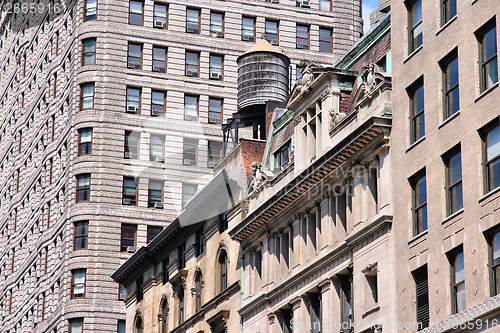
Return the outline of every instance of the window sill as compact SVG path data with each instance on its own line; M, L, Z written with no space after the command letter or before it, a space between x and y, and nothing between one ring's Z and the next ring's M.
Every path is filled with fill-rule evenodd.
M455 21L457 20L457 15L456 15L447 22L436 32L436 36L438 35L450 25Z
M406 149L405 153L407 153L412 150L415 146L419 145L421 142L425 140L425 136L423 136L423 137L413 143Z
M441 224L445 224L446 223L457 216L461 215L462 213L463 215L464 210L463 208L454 213L448 216L443 220L442 219Z
M479 96L475 98L474 102L476 103L486 95L490 93L493 90L498 87L499 83L500 82L496 82L495 84L486 90L482 92Z
M421 238L422 238L428 234L428 229L424 231L410 239L408 242L409 245L414 242Z
M497 193L500 192L500 187L498 187L490 191L478 199L479 204L480 203L485 200Z
M450 116L441 123L438 127L438 129L440 129L450 122L454 119L458 117L460 114L460 110L454 113L454 114Z
M380 310L380 306L377 304L369 308L362 313L362 317L364 318L371 314L376 312Z
M404 64L410 60L410 59L422 49L423 49L423 44L421 45L411 53L404 59L403 64Z

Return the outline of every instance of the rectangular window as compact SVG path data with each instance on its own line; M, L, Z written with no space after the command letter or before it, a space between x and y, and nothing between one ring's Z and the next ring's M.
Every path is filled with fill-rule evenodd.
M152 226L148 225L147 228L147 243L151 242L163 229L162 227L158 226Z
M84 39L82 42L83 47L82 48L82 65L88 65L95 64L96 41L96 38L87 38L89 39Z
M274 170L277 171L283 169L287 167L289 163L289 159L290 153L291 144L292 143L288 142L286 144L277 150L274 154Z
M454 17L457 15L457 1L455 0L442 0L441 5L441 24L442 26L452 19Z
M137 302L139 302L143 300L144 293L143 286L143 276L141 275L136 281L136 298Z
M90 128L86 128L78 130L78 139L79 145L78 152L78 156L91 155L92 151L92 129Z
M192 139L184 138L183 141L183 163L184 165L193 166L197 166L198 146L198 140L196 139Z
M167 5L163 4L155 3L154 6L153 26L160 29L164 29L167 27L168 17Z
M427 204L426 183L426 179L425 170L418 173L410 179L410 183L412 188L412 202L413 224L413 235L415 236L428 229L427 220Z
M85 289L86 273L86 269L77 269L72 271L72 299L81 298L85 298Z
M476 33L476 35L479 45L479 61L481 66L480 71L480 93L488 89L498 82L498 74L497 51L497 42L496 27L494 19L488 23Z
M309 300L309 315L311 327L311 333L318 333L322 332L321 307L321 295L318 291L317 293L307 293Z
M152 92L151 107L151 115L154 116L160 116L158 115L164 116L166 111L166 92L153 90Z
M134 159L138 159L139 151L139 135L136 133L131 132L126 130L125 135L125 139L124 156L125 158Z
M177 250L178 266L178 270L180 270L184 269L186 265L185 256L186 247L186 243L182 243L178 248Z
M220 142L209 141L208 144L208 167L209 167L213 168L219 164L221 159L222 145Z
M121 227L121 234L120 251L123 252L135 252L136 245L137 229L137 225L131 224L122 224Z
M196 231L195 240L195 245L196 255L197 257L201 255L203 253L204 249L204 242L203 237L204 237L203 233L203 229L200 229Z
M452 309L452 313L457 313L466 309L465 281L464 256L463 249L461 245L459 248L454 250L448 254L448 258L450 262L450 279L451 293Z
M118 320L117 329L117 333L126 333L126 321L124 320Z
M138 25L143 25L143 9L144 3L141 1L135 1L131 0L129 4L129 24Z
M309 48L309 26L296 25L296 48L300 49L304 49L308 50Z
M119 286L119 291L118 300L123 300L125 299L127 295L127 291L125 287L121 284ZM125 333L125 331L123 332Z
M184 119L186 120L193 121L197 121L198 119L198 103L199 99L198 96L193 96L185 95L184 102Z
M351 329L353 329L353 309L352 290L353 276L351 271L349 271L348 274L341 274L337 275L339 282L340 287L339 290L340 307L341 323L341 327L346 327L345 331L347 332Z
M197 190L197 185L193 184L182 183L182 210L189 201L195 194Z
M424 102L424 90L423 81L424 80L420 79L415 83L408 89L408 93L410 98L410 121L411 123L410 134L411 144L417 141L421 138L425 136L425 125Z
M141 90L142 89L138 88L127 87L126 92L126 112L131 113L140 114L141 94Z
M458 61L458 56L455 50L451 55L446 58L441 62L441 66L443 79L443 98L444 114L443 118L446 119L455 113L459 111L460 107L459 94L459 84Z
M411 53L417 49L423 43L422 20L422 0L416 0L410 3L409 4L408 11L408 15L409 47L409 53Z
M222 120L222 116L223 100L221 99L213 98L209 98L209 107L208 122L214 124L220 124Z
M319 28L319 50L320 52L331 53L332 51L332 29L323 28Z
M331 0L319 0L319 9L322 10L327 11L331 11Z
M498 231L491 233L488 238L489 244L489 256L490 278L490 286L491 296L494 296L500 293L500 231L496 230Z
M425 265L413 272L413 277L415 282L416 290L416 310L417 330L419 331L425 328L429 327L429 304L428 281L428 274L427 265Z
M186 51L185 56L185 75L191 77L198 77L199 75L199 58L200 54L197 52L192 52Z
M77 176L76 201L77 202L88 202L90 198L90 174L83 174Z
M142 44L137 44L129 43L128 46L128 50L127 67L133 69L142 69L142 48L143 48Z
M96 20L97 16L97 0L85 0L85 8L84 21L87 21Z
M292 333L293 331L293 310L291 309L280 309L281 316L279 316L280 320L280 326L283 333Z
M85 83L81 84L81 102L80 104L81 110L93 109L94 107L94 84L93 82L91 83Z
M159 47L153 47L153 58L152 71L156 72L165 73L166 71L167 55L167 51L165 48Z
M153 208L162 208L163 198L163 181L159 180L149 180L148 197L148 207Z
M378 302L378 285L377 268L376 265L373 269L365 274L365 290L364 294L365 298L365 311L368 310L368 311L375 306Z
M215 37L224 37L224 13L212 12L210 14L210 31L212 36Z
M452 214L463 208L462 172L461 159L461 154L460 147L458 147L453 149L442 157L445 165L445 175L446 177L445 182L446 186L447 210L447 216Z
M481 132L483 140L483 159L485 183L485 192L488 192L500 186L500 125L497 119L489 125L483 130Z
M82 318L73 318L69 320L69 332L72 333L83 333L83 325L84 319Z
M136 181L134 177L124 177L123 180L123 194L122 192L123 197L122 202L126 205L131 205L136 206L137 204L137 191L138 193L137 185Z
M218 227L219 233L223 233L224 231L228 229L228 222L227 215L224 213L223 213L218 216Z
M163 136L157 135L153 135L153 133L150 137L150 161L163 162L164 158L164 143L165 141Z
M243 41L247 41L254 42L255 40L255 18L249 17L243 17L242 20L242 28L241 37Z
M210 79L217 80L222 80L223 76L223 56L211 54L210 57L209 71Z
M265 37L267 41L273 45L278 45L279 37L279 25L277 21L267 20L265 22Z
M88 241L88 221L81 221L79 222L75 222L74 225L74 250L87 249Z
M186 32L195 34L199 34L200 28L200 11L197 9L191 9L189 7L186 11Z

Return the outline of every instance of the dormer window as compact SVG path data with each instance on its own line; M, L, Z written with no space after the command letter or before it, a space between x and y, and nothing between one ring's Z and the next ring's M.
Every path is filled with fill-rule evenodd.
M274 154L274 171L278 171L283 169L287 167L288 166L290 161L291 143L289 140L288 142L278 149Z
M302 130L304 139L303 141L305 145L304 148L304 156L309 162L315 159L317 155L322 149L321 145L322 129L322 123L321 102L318 101L309 107L302 115Z

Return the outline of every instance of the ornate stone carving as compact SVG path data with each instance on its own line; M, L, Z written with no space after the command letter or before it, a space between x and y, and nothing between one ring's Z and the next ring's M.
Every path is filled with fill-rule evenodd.
M315 65L314 63L307 61L301 61L299 66L303 67L303 68L301 72L302 74L301 79L297 80L297 85L295 90L298 94L299 95L306 96L309 91L310 91L310 87L312 84L314 80L314 76L312 71L312 67L316 66Z

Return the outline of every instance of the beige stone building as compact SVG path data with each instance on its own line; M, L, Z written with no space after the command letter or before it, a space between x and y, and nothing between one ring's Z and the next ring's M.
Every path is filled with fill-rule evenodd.
M486 331L497 332L500 313L498 258L498 225L500 221L500 149L500 138L497 46L498 36L497 28L500 5L497 1L439 1L392 1L392 30L406 32L392 35L393 55L393 127L391 135L393 143L392 147L394 183L394 238L395 242L398 320L399 331L414 332L429 326L431 332Z

